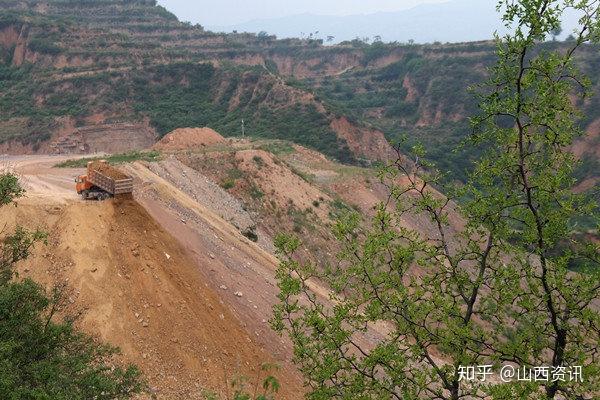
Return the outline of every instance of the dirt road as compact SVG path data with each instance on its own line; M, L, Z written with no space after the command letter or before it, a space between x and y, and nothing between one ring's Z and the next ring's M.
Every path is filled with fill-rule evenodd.
M53 167L59 163L68 159L77 158L72 156L49 156L42 155L28 156L10 156L4 155L0 157L0 169L14 171L19 175L22 185L26 189L28 197L39 197L43 198L54 199L63 203L70 200L77 200L78 196L74 190L74 181L75 177L84 173L85 169L57 168Z

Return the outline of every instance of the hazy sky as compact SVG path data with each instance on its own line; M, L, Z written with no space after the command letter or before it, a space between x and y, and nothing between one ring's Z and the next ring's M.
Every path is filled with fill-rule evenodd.
M397 11L409 8L419 4L428 3L440 3L448 0L192 0L158 0L159 3L174 13L182 20L204 25L221 26L237 24L255 19L279 17L310 12L315 14L328 15L344 15L374 13L380 11Z

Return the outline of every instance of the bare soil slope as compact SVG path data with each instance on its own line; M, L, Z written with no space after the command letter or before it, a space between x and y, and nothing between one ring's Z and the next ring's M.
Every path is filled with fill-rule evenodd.
M36 158L19 158L14 164L27 185L29 198L21 201L16 213L7 208L1 211L10 226L18 222L34 226L39 223L52 235L52 242L22 267L22 271L49 285L66 282L70 291L69 311L85 310L81 325L85 330L121 347L126 360L140 364L160 399L201 399L203 387L226 397L225 382L238 374L253 377L261 363L274 361L281 366L282 399L301 398L303 392L299 375L291 361L292 352L289 341L278 337L267 325L278 296L274 272L278 262L273 255L272 239L277 232L293 231L305 239L302 255L333 261L337 248L332 242L330 227L335 216L351 208L359 209L367 215L373 214L373 205L386 197L371 170L340 165L313 151L283 143L233 141L224 146L197 146L178 152L157 163L136 162L118 167L135 179L135 202L84 203L74 196L72 177L83 171L50 168L55 157L36 164ZM362 339L372 344L389 329L377 326ZM246 228L256 223L258 244L244 236ZM327 289L312 281L310 288L326 300ZM427 224L418 218L406 221L407 225L427 229Z
M255 377L261 364L274 361L246 332L239 321L204 281L199 269L210 269L209 265L195 263L177 240L168 233L135 201L80 202L53 203L34 195L20 201L16 210L6 207L1 210L1 218L9 227L19 223L33 228L39 225L50 234L49 246L39 246L34 255L20 266L22 274L48 285L65 284L68 294L66 312L84 311L79 323L84 330L120 347L123 352L123 360L135 363L141 367L158 398L165 399L202 399L205 388L223 397L227 395L226 382L238 375ZM294 375L283 370L280 376L284 390L283 399L300 398L301 388Z

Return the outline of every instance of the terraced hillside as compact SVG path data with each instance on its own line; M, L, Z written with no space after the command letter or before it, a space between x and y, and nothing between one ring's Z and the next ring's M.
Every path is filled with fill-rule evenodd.
M315 88L317 93L336 108L338 112L350 115L384 132L390 141L397 142L403 135L409 139L404 143L406 152L417 142L423 143L430 156L443 170L452 172L454 178L463 180L478 150L473 148L466 152L453 152L470 132L468 117L478 113L476 99L473 92L477 90L477 85L485 80L488 68L495 62L495 47L491 42L407 47L400 60L381 66L354 69L337 76L335 80L321 77L308 78L303 81L304 85ZM600 96L595 95L579 105L584 115L582 126L589 135L585 146L576 146L575 151L583 161L580 171L581 176L588 176L597 165L600 107ZM597 71L600 66L600 54L597 47L590 46L580 49L579 58L581 68L592 80L592 94L600 93ZM541 45L539 51L560 50L564 43L552 42ZM373 53L377 47L383 53L392 51L391 46L375 45L368 48Z
M17 152L101 149L96 139L87 137L85 133L102 124L107 135L114 134L111 125L138 124L144 136L135 140L141 143L151 128L158 137L177 127L207 125L231 135L240 135L243 119L245 132L252 136L290 139L320 150L341 161L352 162L360 158L383 158L387 149L382 133L376 133L375 149L385 149L380 155L361 144L363 134L372 142L372 132L357 125L347 129L333 123L341 118L310 93L293 87L271 71L263 60L253 60L251 54L257 55L274 40L249 35L229 36L213 34L179 22L167 11L151 2L125 1L87 2L83 1L19 2L0 2L4 10L0 16L1 67L0 127L5 151ZM116 141L128 145L131 134Z
M421 45L348 42L335 46L323 46L319 40L278 39L258 34L218 34L178 21L174 15L150 0L49 0L0 0L0 131L4 150L13 152L86 150L102 148L102 144L94 137L85 136L89 130L115 138L119 136L110 128L115 124L134 124L144 133L127 133L127 139L111 141L127 143L133 135L135 143L145 143L175 128L191 126L211 126L227 136L241 135L243 129L248 136L291 140L348 163L386 158L389 150L384 137L395 143L401 135L409 136L404 148L407 153L416 141L424 142L430 156L443 169L451 172L452 179L463 179L477 150L465 154L451 152L469 134L468 117L477 111L469 86L481 82L494 59L494 45L489 42ZM573 148L583 161L579 174L586 189L598 183L597 155L600 147L600 97L596 96L581 105L585 116L582 122L590 137ZM600 65L599 49L588 46L580 54L582 68L593 78L593 92L600 92L595 73ZM541 45L540 50L560 47L562 43L553 42Z

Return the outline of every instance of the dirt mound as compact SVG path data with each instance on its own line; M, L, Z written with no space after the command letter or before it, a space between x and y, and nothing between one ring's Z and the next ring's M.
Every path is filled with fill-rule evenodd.
M394 159L394 151L382 132L376 129L361 127L354 125L345 117L341 117L332 121L330 127L337 135L340 138L344 139L347 143L349 148L355 156L375 160L385 161Z
M175 130L167 135L152 147L157 150L165 150L169 151L190 149L202 146L209 146L224 142L225 140L220 134L213 130L205 127L206 128L182 128Z
M256 377L261 364L274 361L247 332L231 311L207 285L198 269L211 269L209 264L197 265L175 238L165 231L135 201L73 202L66 205L48 203L40 199L31 198L20 201L17 209L5 207L0 212L2 218L10 227L19 223L32 228L44 220L42 228L51 234L49 246L39 246L32 257L20 266L21 276L29 276L46 285L67 284L67 312L84 312L79 322L81 329L123 349L123 360L139 365L158 399L205 399L206 389L224 398L228 392L227 384L237 376ZM292 399L301 397L299 383L281 375L284 398Z
M244 150L236 153L236 160L240 169L253 177L255 184L257 184L261 191L269 194L270 200L274 201L281 207L288 207L291 203L301 210L311 209L324 221L329 220L328 216L327 209L323 207L316 208L312 205L315 201L328 202L332 200L329 196L321 191L296 172L290 170L287 166L275 161L272 154L262 150Z
M119 170L106 163L98 161L96 161L91 164L91 168L97 171L106 176L115 180L120 180L126 179L130 178Z

